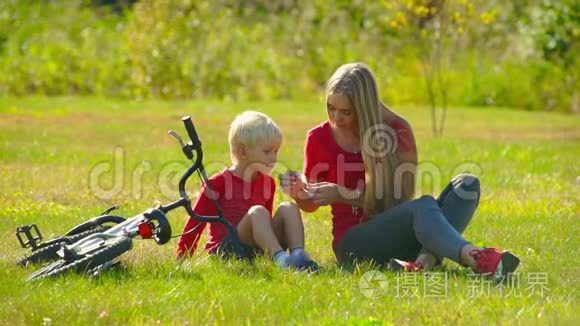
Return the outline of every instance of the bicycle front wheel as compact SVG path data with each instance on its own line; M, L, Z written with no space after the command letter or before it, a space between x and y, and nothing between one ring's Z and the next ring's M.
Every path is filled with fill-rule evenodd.
M69 272L84 273L91 269L111 261L126 252L132 248L132 239L124 236L109 240L101 247L92 252L73 260L69 260L61 259L53 263L48 265L33 273L27 278L28 281L57 276Z
M65 238L69 238L68 239L70 243L75 243L89 235L96 233L100 233L107 230L112 226L102 226L100 225L81 233L71 236L63 237L61 241L55 243L37 250L17 262L17 265L25 267L31 264L35 264L59 259L60 257L57 253L61 247L63 243L66 243Z

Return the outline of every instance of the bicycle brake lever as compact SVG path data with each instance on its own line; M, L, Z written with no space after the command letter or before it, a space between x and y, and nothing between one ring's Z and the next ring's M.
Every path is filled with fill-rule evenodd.
M178 140L179 143L181 144L183 153L184 153L189 160L193 159L192 147L191 143L186 144L180 136L173 130L169 130L168 133Z
M178 142L179 142L182 147L185 147L186 145L183 140L179 135L178 133L173 130L169 130L168 133L169 134L175 138L176 138Z

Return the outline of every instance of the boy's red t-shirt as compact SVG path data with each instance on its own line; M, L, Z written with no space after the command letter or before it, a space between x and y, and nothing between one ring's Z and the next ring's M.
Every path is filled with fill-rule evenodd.
M275 182L272 177L258 172L257 177L252 182L247 182L232 173L229 169L225 169L209 178L208 182L212 188L213 192L206 186L202 187L201 192L193 207L195 213L201 215L217 216L217 212L212 198L216 198L225 218L236 227L252 206L259 205L265 207L272 215L275 189ZM197 248L197 244L207 224L190 217L182 232L186 232L194 228L195 230L180 237L177 247L177 256L192 255ZM205 249L213 254L227 233L225 226L218 222L209 224L209 233Z
M334 183L349 189L359 189L364 192L365 182L364 164L361 153L355 153L347 152L339 146L334 138L329 120L325 121L308 131L304 151L304 174L310 182L327 182ZM351 205L340 203L331 204L333 243L333 248L349 228L366 220L364 212L354 213ZM398 121L393 121L388 124L396 132L397 142L397 152L416 152L416 147L413 135L409 126Z

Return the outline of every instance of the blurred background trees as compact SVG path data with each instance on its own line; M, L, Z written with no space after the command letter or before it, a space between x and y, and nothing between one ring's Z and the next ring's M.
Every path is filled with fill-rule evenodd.
M573 0L508 0L394 0L390 1L260 0L235 1L153 0L32 1L2 0L0 4L0 95L65 94L115 96L137 98L214 98L230 100L255 100L285 98L320 98L326 80L340 64L353 61L365 61L376 73L382 97L387 104L430 104L439 115L433 131L442 130L446 106L503 106L535 110L580 111L578 82L580 69L578 54L580 3Z

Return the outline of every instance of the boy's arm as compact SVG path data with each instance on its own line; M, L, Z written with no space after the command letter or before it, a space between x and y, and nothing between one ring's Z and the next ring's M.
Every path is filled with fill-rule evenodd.
M182 233L185 233L195 228L195 230L181 236L178 243L176 251L176 256L179 258L192 256L196 250L198 242L207 224L206 222L201 222L190 216L188 221ZM215 180L210 180L211 188L215 191L210 191L208 187L204 186L201 189L201 193L193 206L193 210L196 214L213 216L217 214L212 198L216 197L219 192L220 183Z
M190 216L187 223L184 228L183 233L185 233L193 229L196 229L189 233L182 235L179 240L176 251L176 257L179 258L189 257L193 255L197 247L198 242L204 230L207 223L199 221Z

